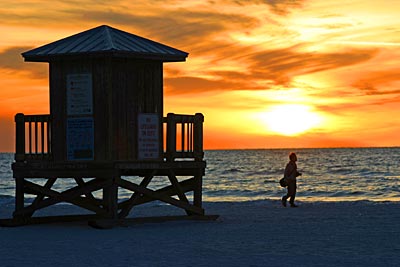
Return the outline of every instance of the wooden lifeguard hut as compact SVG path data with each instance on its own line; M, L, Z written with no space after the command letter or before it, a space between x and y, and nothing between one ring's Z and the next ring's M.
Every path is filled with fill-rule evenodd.
M15 213L8 223L15 224L86 219L92 221L111 220L115 222L126 217L135 206L151 201L158 200L182 209L187 213L181 217L209 219L202 208L202 178L205 172L206 163L203 158L203 115L199 113L192 115L169 114L163 118L163 63L184 61L189 53L107 26L100 26L23 53L24 61L49 63L50 115L27 115L20 113L15 116L16 128L16 147L15 162L11 165L16 185ZM36 211L61 202L68 202L87 210L89 214L75 216L67 215L48 217L33 216ZM53 187L61 179L72 179L74 185L60 192ZM153 189L149 186L155 176L165 177L167 184L163 188ZM129 199L119 200L118 189L128 190L131 194ZM26 194L35 196L33 201L26 203ZM194 193L191 197L186 196L188 192Z

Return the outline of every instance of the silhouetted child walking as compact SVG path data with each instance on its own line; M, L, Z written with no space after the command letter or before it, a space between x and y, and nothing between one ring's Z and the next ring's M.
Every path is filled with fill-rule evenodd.
M294 204L295 197L297 188L296 177L301 175L302 174L297 171L297 167L296 160L297 162L297 157L295 153L290 153L289 158L290 159L289 163L287 163L284 174L284 179L286 180L287 184L287 193L286 195L282 197L282 204L285 208L287 204L287 199L290 198L289 201L291 207L298 207L298 206Z

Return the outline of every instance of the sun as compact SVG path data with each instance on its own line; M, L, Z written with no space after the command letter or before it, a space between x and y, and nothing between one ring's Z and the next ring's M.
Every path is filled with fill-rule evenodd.
M293 104L284 104L280 105L273 106L265 113L264 117L264 121L269 131L282 135L289 136L294 136L299 135L306 132L320 124L322 120L318 113L314 112L312 107L307 105Z

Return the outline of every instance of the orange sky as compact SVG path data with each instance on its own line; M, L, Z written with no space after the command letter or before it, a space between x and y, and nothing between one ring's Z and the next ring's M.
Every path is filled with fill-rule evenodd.
M0 118L0 151L14 151L14 127L13 118L16 113L39 114L49 112L48 63L24 63L20 53L88 29L104 24L169 45L190 53L187 62L166 63L164 68L165 112L188 114L202 112L205 116L205 149L243 148L390 146L400 146L400 15L400 0L375 1L315 0L151 0L121 1L73 0L65 1L1 0L0 5Z

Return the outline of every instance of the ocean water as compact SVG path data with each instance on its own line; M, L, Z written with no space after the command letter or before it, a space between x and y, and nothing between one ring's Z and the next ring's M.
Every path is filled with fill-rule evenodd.
M357 200L380 201L400 201L400 148L338 148L336 149L297 149L291 150L283 149L243 150L210 150L205 152L205 158L207 162L206 174L203 179L203 201L247 201L267 199L278 199L285 193L285 189L279 186L278 181L282 176L290 152L296 152L298 159L298 170L304 174L298 178L298 186L297 201L353 201ZM14 155L10 153L0 153L0 203L14 202L14 181L12 177L11 165ZM59 179L52 189L62 191L76 184L72 179ZM149 187L156 189L168 184L164 177L155 177ZM121 199L130 197L131 193L120 189L119 195Z
M288 156L290 152L295 152L298 157L298 169L303 175L298 178L297 199L309 201L344 201L348 200L395 201L400 201L400 148L339 148L335 149L299 149L289 150L285 149L267 150L241 150L219 151L207 151L206 155L207 163L207 173L205 179L205 197L210 200L241 200L278 199L287 191L278 185L278 180L283 177L284 168L289 160Z

